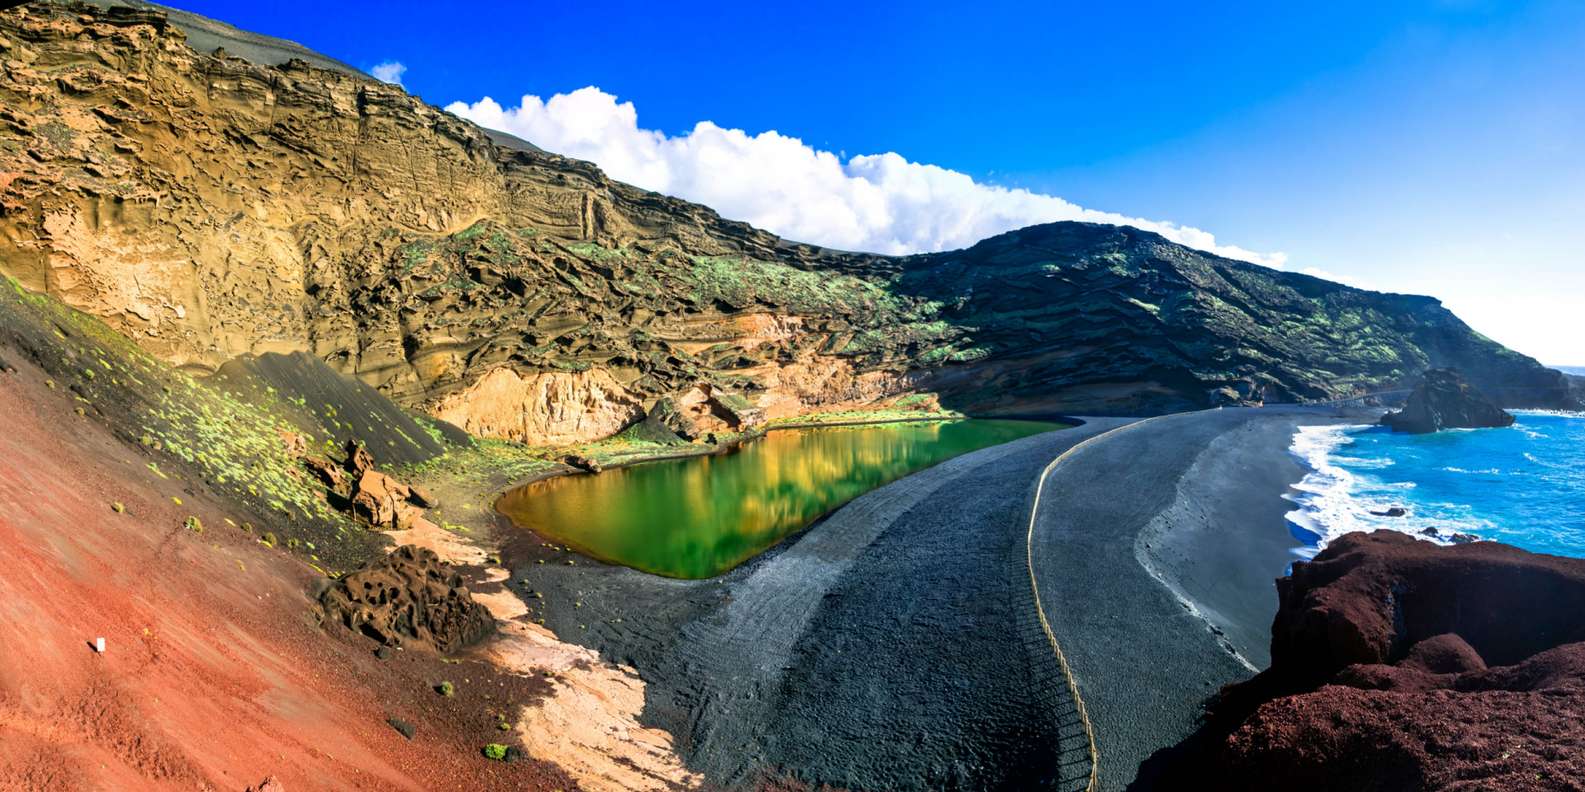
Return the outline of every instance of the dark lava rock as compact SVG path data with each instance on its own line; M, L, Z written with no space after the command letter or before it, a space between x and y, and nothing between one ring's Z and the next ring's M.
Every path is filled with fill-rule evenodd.
M413 739L416 732L414 725L406 721L394 717L387 720L388 724L405 738L409 740Z
M1278 581L1280 609L1273 626L1272 667L1248 682L1225 689L1198 747L1204 764L1193 772L1212 774L1231 790L1585 790L1585 618L1585 560L1539 555L1489 541L1447 548L1386 531L1340 537L1310 563L1296 563L1290 576Z
M319 597L327 618L389 646L415 646L447 653L472 645L494 632L494 621L484 606L474 601L460 576L428 549L404 545L383 558L341 578Z
M1407 512L1404 508L1395 506L1381 511L1371 511L1372 516L1387 517L1394 518L1406 516Z
M591 458L582 455L574 454L568 454L562 458L562 462L567 465L584 471L590 473L598 473L602 472L603 468L598 462Z
M1421 434L1434 432L1450 428L1490 428L1511 426L1515 419L1468 383L1458 372L1450 369L1433 369L1426 373L1423 381L1409 397L1402 411L1384 416L1380 422L1396 431Z

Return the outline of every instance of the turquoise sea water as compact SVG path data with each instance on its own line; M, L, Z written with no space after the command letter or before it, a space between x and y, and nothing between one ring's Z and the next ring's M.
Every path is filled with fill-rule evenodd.
M1455 533L1504 542L1537 552L1585 558L1585 415L1516 411L1517 423L1511 428L1449 431L1428 435L1396 434L1379 427L1306 427L1296 436L1293 449L1312 469L1291 498L1300 507L1288 516L1295 536L1304 542L1299 555L1311 556L1330 539L1352 530L1392 529L1424 536L1427 529L1436 530L1435 541L1450 542ZM1405 509L1406 517L1389 517L1372 514L1396 507Z

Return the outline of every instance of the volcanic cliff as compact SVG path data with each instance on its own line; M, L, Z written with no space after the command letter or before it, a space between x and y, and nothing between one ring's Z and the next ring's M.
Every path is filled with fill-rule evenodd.
M536 443L575 442L613 434L669 396L685 405L732 397L770 418L936 391L947 406L983 412L1144 412L1222 404L1333 398L1392 387L1433 366L1455 366L1506 405L1567 406L1574 398L1564 377L1475 333L1433 299L1373 293L1205 254L1131 228L1059 222L1005 234L960 251L905 257L844 253L788 242L698 206L612 181L593 166L506 140L325 58L245 59L188 45L223 40L157 10L44 2L0 13L0 271L105 321L163 360L205 374L245 354L306 352L392 396L478 434Z
M1184 765L1177 771L1217 778L1219 788L1231 790L1580 790L1585 773L1579 712L1585 704L1585 623L1577 617L1585 603L1585 561L1537 554L1489 541L1446 548L1389 531L1349 534L1333 542L1311 562L1295 563L1292 575L1277 582L1281 606L1272 628L1272 666L1253 679L1225 690L1195 751L1202 766Z

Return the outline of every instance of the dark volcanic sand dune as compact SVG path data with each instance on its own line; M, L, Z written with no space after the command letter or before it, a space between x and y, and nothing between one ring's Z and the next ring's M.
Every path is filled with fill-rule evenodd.
M301 351L287 355L275 353L241 356L223 364L208 383L224 391L236 393L255 403L267 404L308 434L332 438L339 449L352 439L366 444L381 465L421 463L445 453L448 444L471 444L470 435L450 424L429 417L422 419L441 436L435 438L418 421L383 394L359 380L337 372L321 360Z

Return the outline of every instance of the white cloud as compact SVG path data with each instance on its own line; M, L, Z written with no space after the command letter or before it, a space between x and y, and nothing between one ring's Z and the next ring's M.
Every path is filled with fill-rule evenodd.
M545 100L528 94L516 108L504 108L489 96L471 104L455 101L445 109L481 125L517 135L549 151L595 163L614 179L710 206L727 217L748 222L790 239L841 249L899 254L961 248L993 235L1037 223L1071 220L1127 225L1153 231L1182 244L1234 258L1280 267L1286 259L1282 253L1264 254L1218 243L1212 234L1196 228L1087 209L1055 196L978 183L964 173L910 161L895 153L844 157L771 130L754 135L702 120L686 135L672 136L639 127L635 105L591 86Z
M402 78L408 68L403 63L396 61L386 61L372 67L369 72L375 79L400 86L402 85Z

